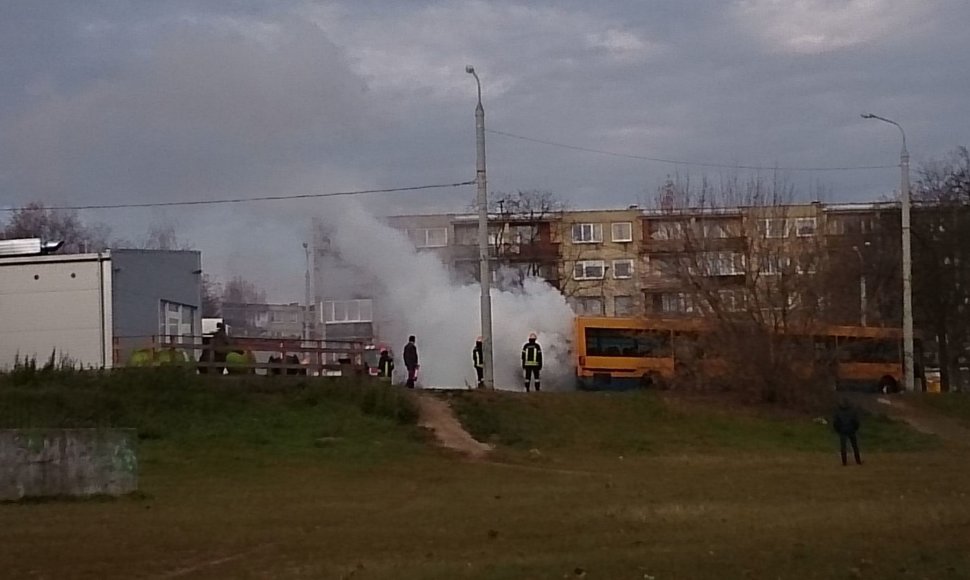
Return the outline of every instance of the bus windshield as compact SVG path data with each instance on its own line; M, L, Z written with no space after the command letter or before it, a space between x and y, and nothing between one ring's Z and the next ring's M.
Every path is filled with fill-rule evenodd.
M661 330L596 328L585 328L586 355L590 356L643 357L667 357L671 355L670 342L670 332Z
M900 351L897 341L892 339L851 337L851 338L839 338L839 361L844 362L875 363L900 363Z

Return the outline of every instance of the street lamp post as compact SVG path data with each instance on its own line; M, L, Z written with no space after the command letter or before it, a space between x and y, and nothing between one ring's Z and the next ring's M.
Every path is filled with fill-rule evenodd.
M867 326L867 293L865 271L865 266L863 256L858 246L852 246L859 259L860 269L860 322L863 327ZM869 246L871 242L865 242L865 246Z
M477 198L478 212L478 230L481 296L480 303L480 312L483 342L482 347L484 372L483 381L486 389L494 389L493 349L490 288L490 273L488 239L488 220L485 139L485 125L484 110L481 97L481 82L473 66L468 65L465 70L476 79L478 100L475 111L477 160L476 165Z
M906 391L915 391L913 308L912 301L912 268L910 211L911 207L909 173L909 156L906 144L906 136L902 127L894 121L871 113L865 113L861 116L866 119L874 119L896 126L900 131L902 138L902 147L900 156L901 176L902 267L903 289L903 338L905 385Z
M308 243L304 242L303 246L305 253L306 262L305 277L305 301L303 311L303 340L307 341L311 339L311 314L310 310L311 298L310 253Z

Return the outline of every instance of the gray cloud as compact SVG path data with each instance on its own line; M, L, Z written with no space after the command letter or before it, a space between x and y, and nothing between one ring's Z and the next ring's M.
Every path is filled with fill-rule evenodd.
M842 2L819 0L785 3L763 0L661 2L377 1L316 3L311 1L206 3L196 1L99 3L40 0L4 8L0 35L0 191L6 204L217 198L414 184L472 178L474 165L474 83L462 67L474 63L483 79L489 128L589 147L666 158L773 166L891 165L899 152L894 129L859 119L862 110L873 110L900 121L908 130L915 163L970 141L970 120L964 115L970 79L964 72L970 41L963 29L970 16L966 0ZM225 275L251 270L280 299L298 299L302 293L302 240L317 203L300 202L157 212L99 213L93 216L127 235L158 219L173 221L205 251L206 267ZM549 189L580 206L614 206L635 202L672 173L719 173L558 149L489 134L489 181L495 190ZM787 174L807 195L821 185L838 201L889 196L898 181L896 170ZM364 203L380 213L466 208L474 192L465 190L366 198Z

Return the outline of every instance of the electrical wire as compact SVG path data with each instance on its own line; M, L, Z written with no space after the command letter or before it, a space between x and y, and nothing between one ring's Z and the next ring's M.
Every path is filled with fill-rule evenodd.
M246 198L232 198L208 200L175 201L132 203L79 205L73 206L43 206L44 210L69 210L73 211L103 209L117 209L186 206L211 205L245 203L259 201L271 201L309 199L381 193L404 192L445 188L453 188L476 184L475 180L462 182L364 190L271 196L262 196ZM0 208L1 212L10 212L19 211L23 208L9 208Z
M728 169L801 171L810 172L870 170L898 168L899 164L893 165L845 166L825 167L771 166L765 166L738 164L727 164L707 162L697 162L637 155L568 144L525 136L498 130L486 129L486 132L496 135L514 139L577 151L637 160L679 165Z

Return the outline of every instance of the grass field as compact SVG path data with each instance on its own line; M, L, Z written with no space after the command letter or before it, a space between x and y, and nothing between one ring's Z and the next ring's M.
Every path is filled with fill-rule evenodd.
M112 501L47 502L0 505L0 569L2 578L492 578L724 579L729 578L970 578L970 465L966 450L914 433L889 420L868 418L861 433L866 466L841 468L827 427L809 417L731 408L709 402L669 400L650 394L464 394L448 398L470 430L498 447L491 461L471 463L435 449L415 423L413 404L398 391L343 385L329 388L263 381L212 385L189 375L0 380L0 423L136 426L141 431L141 493Z

